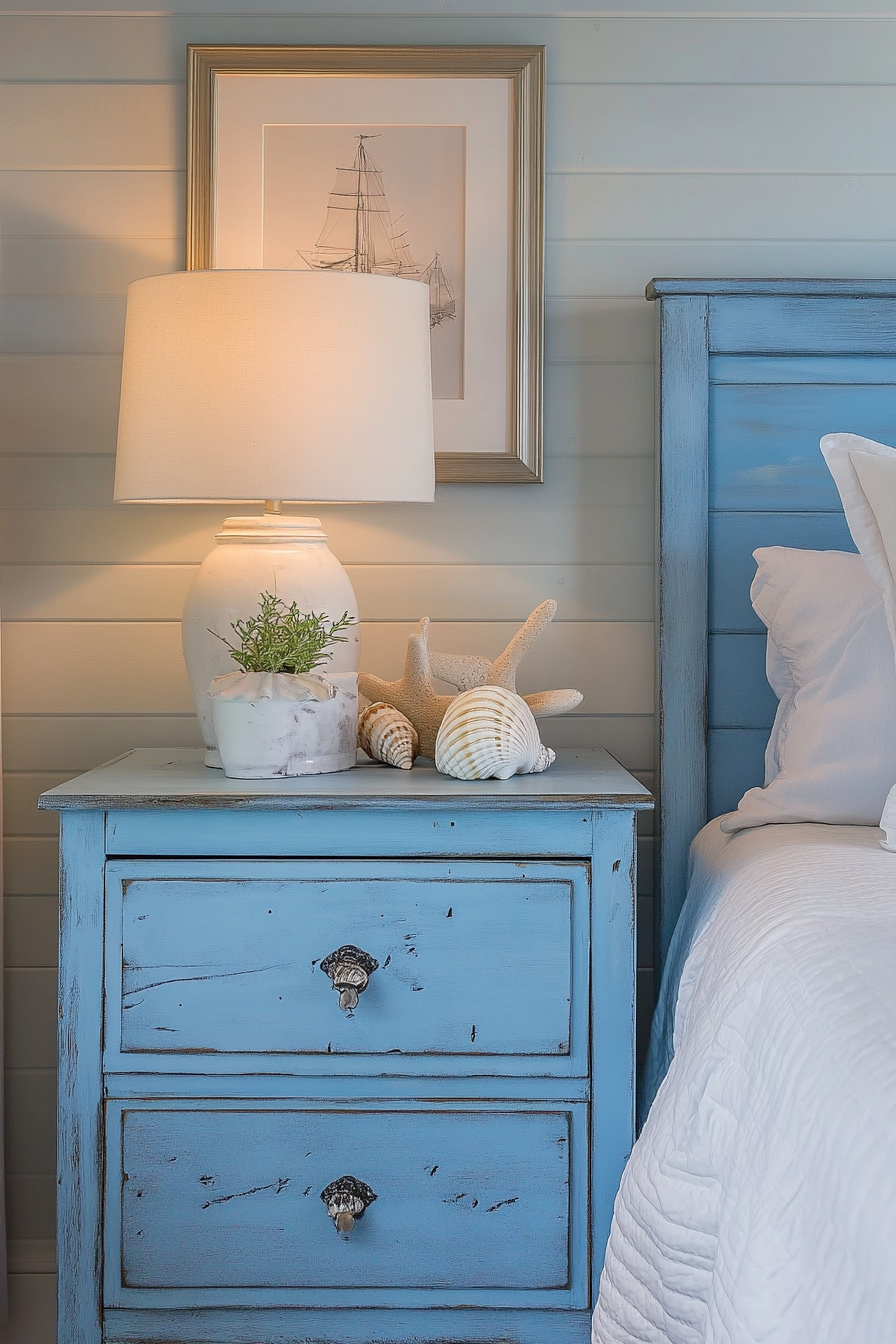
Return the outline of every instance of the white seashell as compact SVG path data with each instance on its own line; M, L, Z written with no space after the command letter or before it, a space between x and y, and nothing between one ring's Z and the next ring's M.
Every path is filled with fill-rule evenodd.
M523 699L515 693L498 686L482 686L462 693L453 699L443 719L436 739L435 764L440 772L464 780L496 778L507 779L514 775L541 772L555 760L554 752L542 745L533 714Z
M407 717L398 710L383 702L375 702L367 707L360 716L358 728L358 743L372 759L403 769L410 769L419 751L419 741L417 732Z

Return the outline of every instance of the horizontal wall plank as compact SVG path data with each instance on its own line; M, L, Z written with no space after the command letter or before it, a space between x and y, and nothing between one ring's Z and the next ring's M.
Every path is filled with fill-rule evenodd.
M55 1210L56 1180L53 1175L12 1175L6 1181L7 1233L11 1239L44 1240L52 1238L55 1233Z
M0 450L5 453L52 454L114 453L116 448L121 361L118 355L7 355L0 358Z
M4 766L9 771L47 771L70 778L138 746L201 746L201 735L193 713L176 716L154 716L143 714L124 716L6 715L3 722ZM628 768L642 775L652 769L654 748L652 713L641 715L570 715L540 722L540 732L546 744L555 747L604 746Z
M546 231L550 241L585 240L703 239L710 235L714 241L755 239L796 240L891 240L896 212L896 177L887 175L859 176L802 173L746 174L676 172L672 173L603 173L554 175L548 178L546 194Z
M8 355L0 358L0 451L6 454L114 453L116 444L121 360L116 355ZM629 343L623 331L616 342L615 359L605 364L581 358L547 365L545 372L545 434L549 454L652 455L653 430L652 310L644 303L636 336ZM570 356L578 349L597 348L602 340L587 316L572 304L573 312L555 318L554 330L559 347ZM641 347L638 359L622 360L622 351L630 355L635 344ZM580 327L580 341L572 326Z
M608 362L653 363L655 354L655 334L656 304L646 302L642 292L635 298L603 298L579 292L566 297L547 297L545 304L545 354L547 363L568 361L591 363Z
M58 846L55 839L45 838L14 838L3 841L3 856L4 889L11 894L26 896L55 896L58 891Z
M721 240L709 238L695 241L668 240L555 242L546 247L546 290L553 299L574 298L584 292L597 297L641 297L650 278L661 276L739 275L746 278L780 274L798 277L871 277L896 273L896 242ZM0 352L13 355L120 354L123 339L125 296L33 295L12 294L5 297L0 318Z
M57 14L7 15L0 19L0 78L21 80L94 81L164 81L184 78L184 50L180 43L175 61L175 47L169 36L170 20L160 15L151 18L135 17L67 15Z
M182 85L109 83L101 84L6 84L0 87L0 168L182 168L184 161L184 93Z
M546 720L539 720L539 731L543 742L554 749L588 746L603 747L648 787L652 788L651 774L654 763L654 720L652 712L642 715L568 715Z
M55 1070L29 1069L7 1071L5 1076L6 1128L6 1174L53 1174L55 1170L55 1109L56 1087Z
M174 237L182 232L185 217L183 172L168 171L98 171L8 170L0 173L0 229L3 237L74 237L117 238ZM58 35L49 47L45 46L38 52L44 62L57 49Z
M859 88L821 83L808 85L772 86L733 84L658 85L590 84L559 85L552 90L552 114L548 119L546 161L549 171L577 172L583 170L695 171L890 172L896 171L896 143L889 131L896 118L896 87L883 85Z
M57 507L71 510L108 502L111 506L113 495L114 458L110 456L72 455L33 458L27 455L11 455L0 458L0 496L10 508Z
M546 248L546 286L552 296L574 295L583 291L596 295L639 295L652 277L672 277L736 276L744 278L783 276L802 278L878 277L896 274L896 242L889 243L845 240L826 242L716 240L710 236L697 241L656 240L611 242L553 243Z
M549 173L546 183L546 232L551 241L581 239L703 238L710 229L713 238L888 239L887 222L896 210L896 181L889 175L787 174L783 173L583 172ZM104 247L107 240L173 238L182 235L184 175L181 171L100 171L6 170L0 174L0 216L8 267L14 270L33 257L59 269L53 252L25 254L9 245L12 239L73 240ZM21 286L7 292L27 292Z
M0 603L5 620L106 620L176 620L180 618L185 596L196 570L195 566L92 566L88 565L66 566L13 565L0 568Z
M10 295L5 298L0 309L0 354L93 354L97 355L120 354L123 342L125 311L125 297L35 296Z
M523 693L561 685L575 687L584 693L582 713L652 713L653 704L653 628L651 623L603 623L581 624L572 622L550 625L519 670L518 688ZM516 628L511 624L498 623L477 625L458 624L434 625L431 635L431 647L444 651L479 652L494 658L506 644ZM362 625L361 666L386 678L400 676L409 628L395 624Z
M13 1275L20 1281L26 1278L39 1282L48 1278L51 1284L55 1283L57 1264L57 1251L55 1239L16 1239L7 1241L7 1264L11 1293ZM56 1334L22 1335L16 1332L12 1323L14 1310L11 1297L10 1314L5 1344L56 1344ZM51 1321L55 1330L55 1314Z
M7 712L39 712L51 704L57 712L188 712L192 705L180 644L180 624L88 624L35 624L9 622L4 624L3 645L4 704Z
M68 778L106 762L137 746L176 747L198 747L203 745L198 723L192 711L179 716L155 716L147 714L124 716L68 716L52 713L22 716L6 715L3 720L3 762L5 770L16 771L38 770L62 773Z
M181 652L179 623L8 623L3 632L4 703L7 713L40 713L50 703L58 713L183 713L193 708ZM519 687L522 693L560 686L574 686L584 692L583 713L644 714L652 712L653 628L650 622L566 622L549 626L519 671ZM431 646L442 651L497 656L519 626L513 622L433 624ZM361 625L361 667L388 679L400 676L407 640L415 625L385 622ZM59 648L65 649L65 661L60 665Z
M438 486L434 505L345 506L315 509L342 563L602 564L653 563L653 460L572 456L549 458L544 486ZM7 500L0 516L0 557L5 563L111 563L122 562L199 563L211 548L226 512L222 507L126 505L75 509L20 506L48 501L56 489L52 475L36 463L30 484L24 467L18 468L19 508ZM107 465L108 481L106 499L111 497L111 464Z
M545 439L552 454L653 455L654 423L654 367L651 363L601 365L573 363L550 366L545 370Z
M650 271L645 279L633 271L630 259L625 288L614 275L604 280L607 299L585 282L589 277L581 275L579 285L549 293L546 300L546 351L549 359L628 361L652 361L654 309L642 298L647 281L661 271ZM5 299L2 334L4 354L63 355L121 354L124 325L124 298L64 296L13 296ZM564 265L575 259L559 251L555 267L551 248L549 261L557 272L557 283L566 283ZM655 243L650 245L658 260L664 256ZM631 257L640 255L633 243ZM621 294L630 294L630 298L619 300Z
M112 504L115 461L112 455L60 455L53 463L21 453L0 459L0 497L5 508L87 507ZM559 501L579 483L585 490L595 481L611 488L616 482L624 488L632 478L648 479L653 465L651 453L630 454L642 458L641 464L620 460L629 454L553 454L545 471L553 478L528 493L515 486L491 488L509 492L509 498L524 504L527 494L544 507L556 497ZM438 491L436 508L427 504L415 512L433 517L439 505L449 508L455 521L467 500L474 504L483 495L466 485L441 487ZM172 511L179 515L186 506L127 506L117 506L115 511L137 517L139 512L158 515ZM217 506L219 513L259 511L259 504L242 507L238 503ZM377 506L364 511L370 518L383 516L385 507ZM321 507L293 505L292 512L317 510ZM409 520L415 515L406 504L399 511ZM358 507L352 507L349 516L361 515Z
M475 620L524 619L547 595L559 601L559 620L653 620L653 565L599 565L389 566L348 566L363 620L415 620L425 613L437 620ZM13 565L0 568L2 607L5 620L179 620L186 593L196 571L194 566L65 566Z
M3 242L2 295L122 295L131 281L148 276L180 270L184 268L184 246L182 237L166 238L26 238L6 237Z
M37 808L37 796L45 790L65 781L70 776L65 772L29 772L4 775L3 816L3 834L8 837L37 836L45 835L54 836L58 835L58 815L39 812ZM50 826L44 824L44 816L50 816ZM37 965L41 963L33 962L26 964Z
M55 969L44 968L12 969L5 971L7 1024L14 1024L15 1029L7 1033L5 1063L7 1069L20 1068L54 1068L56 1063L56 1037L58 1021L56 1006L57 977ZM21 1236L41 1236L39 1232L31 1233L20 1231Z
M10 1241L9 1246L9 1311L6 1338L6 1344L57 1344L56 1324L55 1275L51 1267L55 1264L55 1241L48 1239L38 1242ZM26 1264L30 1272L18 1272ZM16 1255L17 1248L23 1248L23 1254ZM40 1272L33 1268L40 1264Z
M860 87L824 84L777 86L734 84L647 85L572 83L553 87L546 147L546 167L550 172L577 172L583 170L695 171L892 172L896 166L896 150L888 133L896 112L896 90L883 84ZM0 91L0 168L182 168L183 88L178 84L41 84L7 84Z
M855 18L849 23L817 17L822 4L805 5L815 13L802 19L785 17L796 7L777 5L772 41L767 18L733 18L714 0L704 17L653 17L650 23L623 17L530 17L519 2L506 17L489 13L479 0L466 6L453 4L451 14L420 14L421 0L393 6L391 14L343 13L301 14L299 5L281 3L296 12L225 14L226 0L209 2L211 13L167 16L13 15L2 18L0 78L74 80L176 80L182 77L186 42L354 43L517 43L547 45L551 81L702 82L789 82L887 83L896 60L896 32L887 18ZM531 7L549 11L557 6L545 3ZM738 11L749 11L751 4L738 1ZM649 8L656 16L662 5L651 2ZM757 3L767 16L770 5Z
M4 942L5 964L10 967L51 967L56 965L58 934L58 902L54 896L27 896L7 895L4 900Z

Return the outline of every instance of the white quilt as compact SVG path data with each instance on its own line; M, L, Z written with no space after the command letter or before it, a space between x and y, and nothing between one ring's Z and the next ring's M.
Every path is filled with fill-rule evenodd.
M674 1056L626 1169L617 1200L593 1327L594 1344L892 1344L896 1339L896 854L881 851L878 828L779 824L724 837L714 821L695 841L689 903L705 910L681 976L675 1009Z

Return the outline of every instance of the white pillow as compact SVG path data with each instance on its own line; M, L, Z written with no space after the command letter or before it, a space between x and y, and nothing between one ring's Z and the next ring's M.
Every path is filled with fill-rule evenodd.
M753 552L759 567L750 591L754 608L768 629L767 674L780 702L766 753L765 787L748 789L735 811L723 819L721 829L728 833L769 823L812 822L877 825L888 790L893 783L896 758L896 669L881 594L860 556L842 552L769 547Z
M868 569L882 591L893 647L896 652L896 449L852 434L833 434L822 437L820 447L839 491L850 532ZM886 833L883 848L896 850L896 785L892 787L879 822ZM896 777L896 756L891 771L891 785Z

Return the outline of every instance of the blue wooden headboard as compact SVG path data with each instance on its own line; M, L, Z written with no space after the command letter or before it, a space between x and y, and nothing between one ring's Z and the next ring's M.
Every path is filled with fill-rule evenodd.
M777 704L765 678L765 633L749 602L749 586L756 567L751 551L765 545L854 550L837 493L817 446L823 433L849 431L888 443L896 443L896 281L653 280L646 295L658 305L658 764L660 805L658 953L664 958L684 896L688 845L708 818L733 808L747 787L763 782L763 752Z

